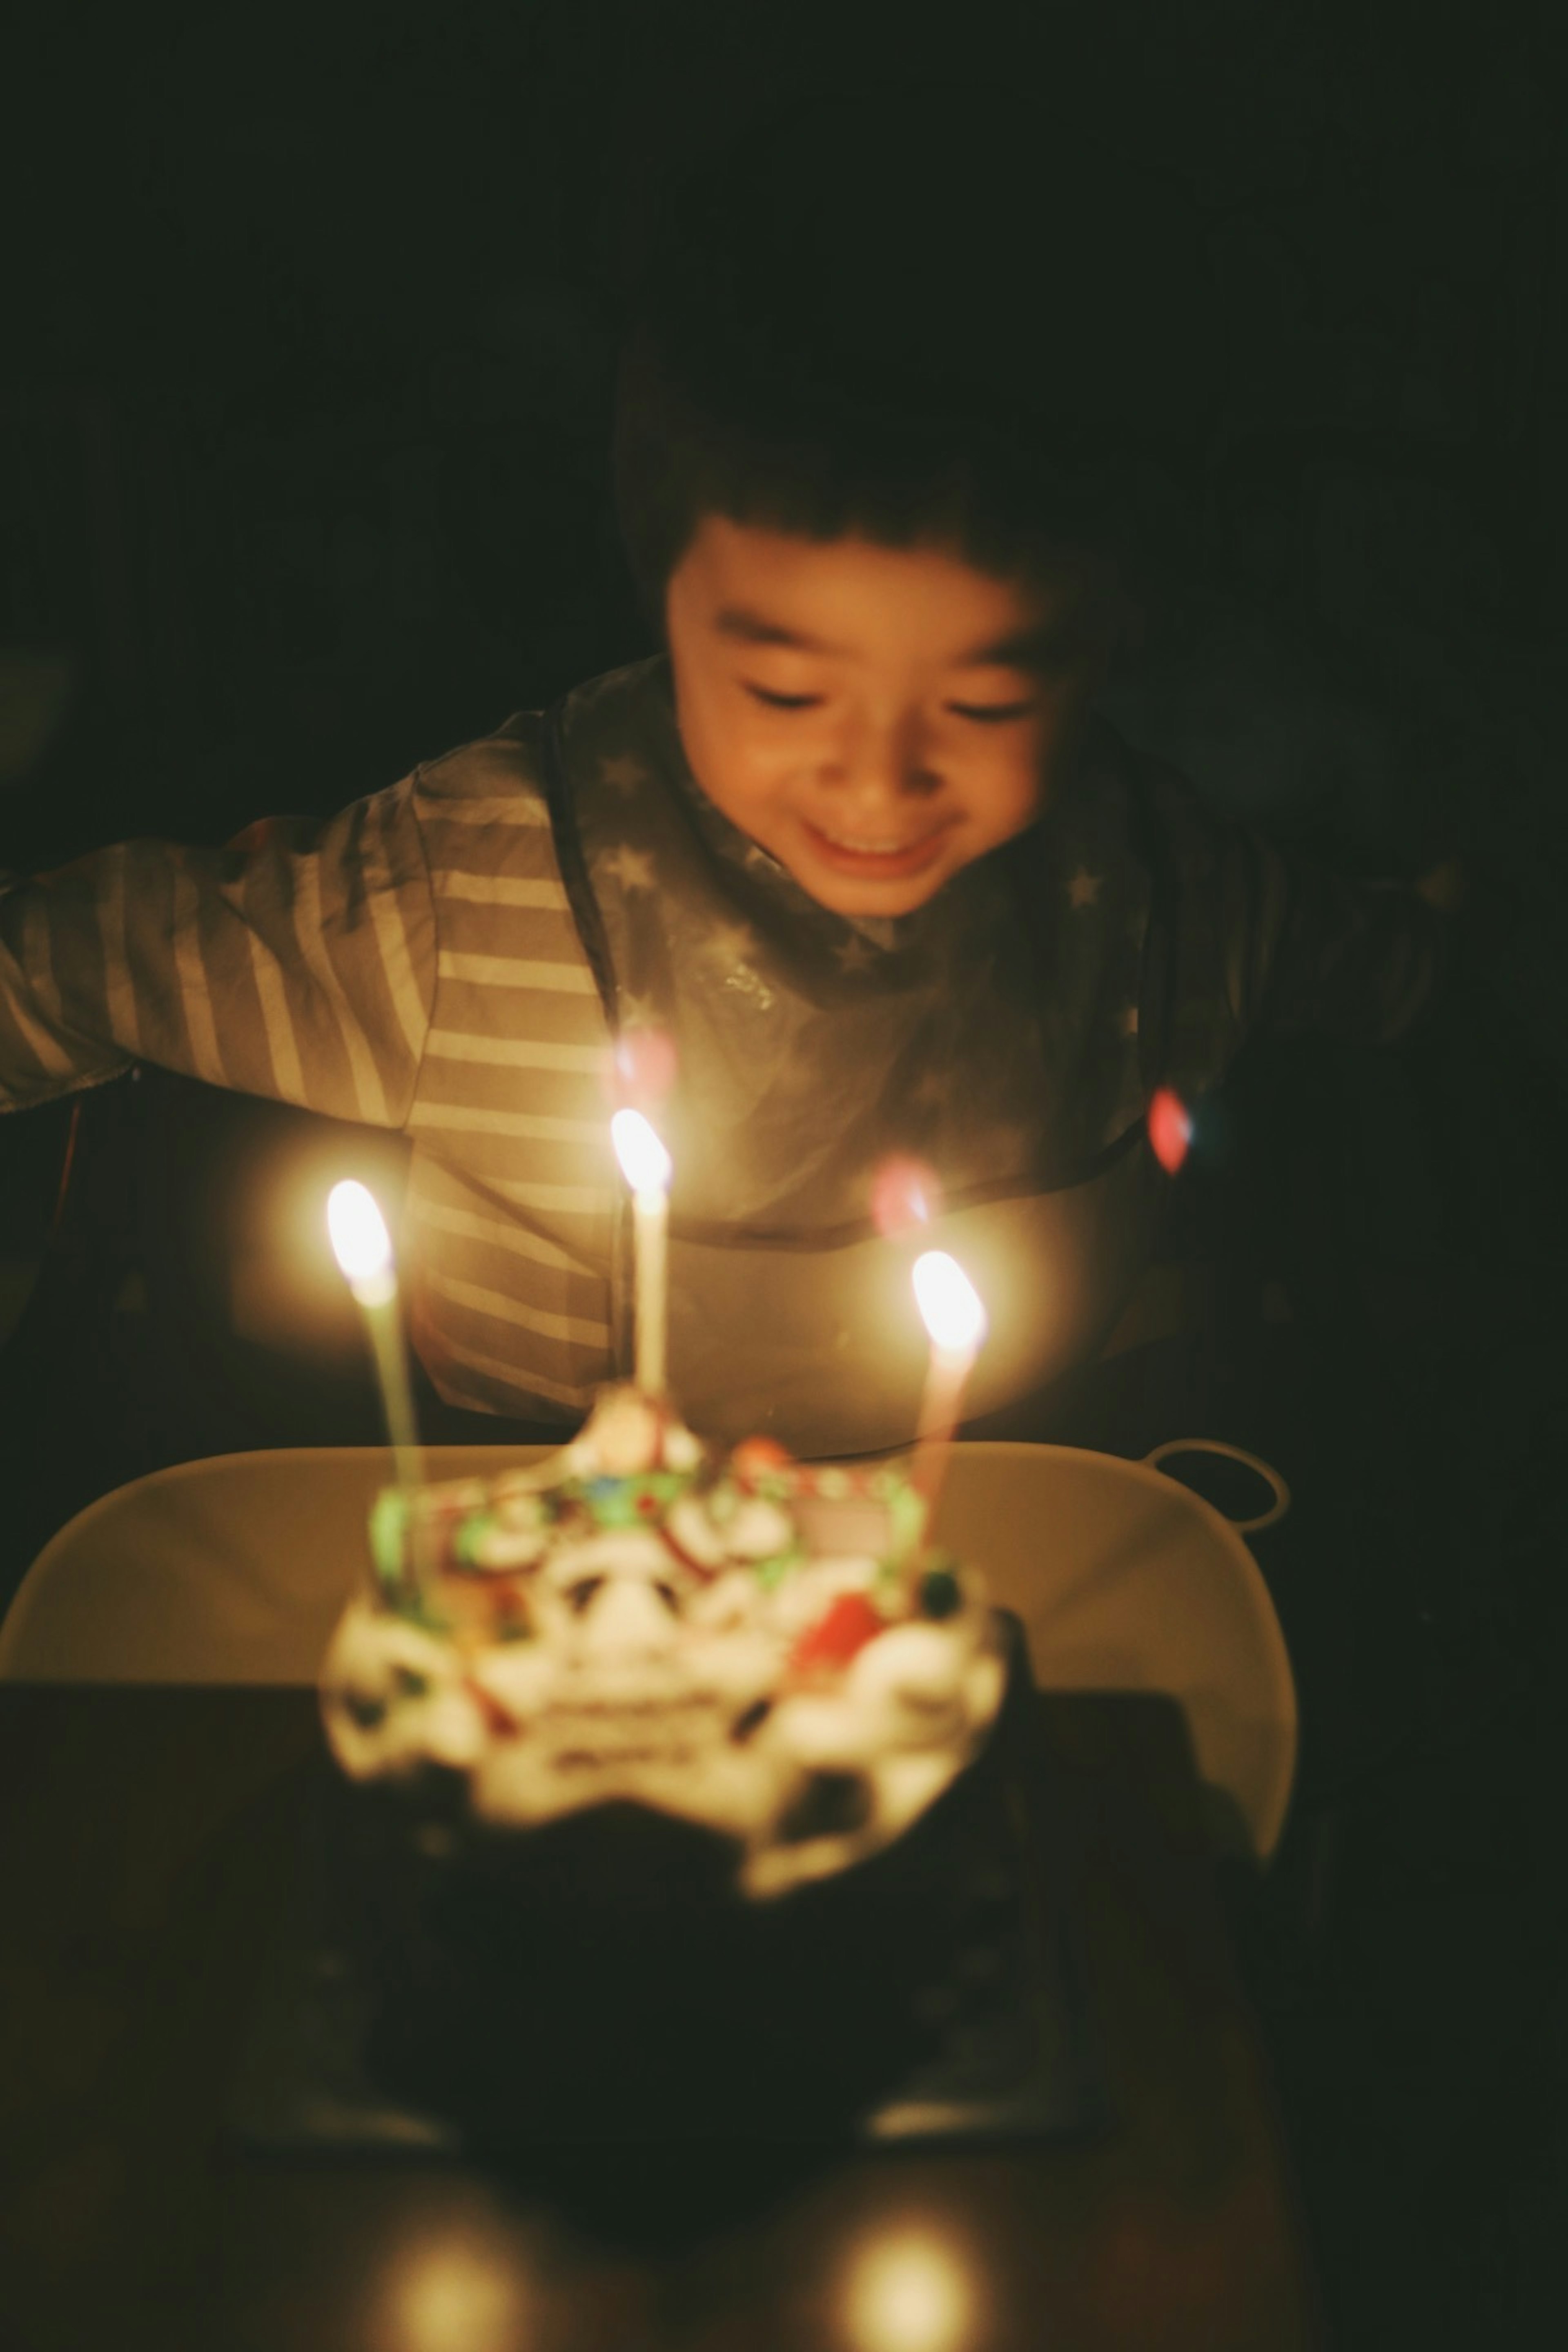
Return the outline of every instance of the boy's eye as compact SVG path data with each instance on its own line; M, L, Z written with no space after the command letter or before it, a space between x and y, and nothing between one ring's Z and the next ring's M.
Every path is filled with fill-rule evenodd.
M1008 705L992 706L949 705L948 709L955 716L976 723L993 725L1019 720L1030 715L1035 708L1034 701L1029 700ZM765 707L782 710L798 710L817 707L823 698L819 696L782 694L748 682L746 691Z

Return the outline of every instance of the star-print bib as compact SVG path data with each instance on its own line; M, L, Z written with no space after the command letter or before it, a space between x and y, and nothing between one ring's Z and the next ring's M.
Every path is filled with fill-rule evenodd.
M1147 1092L1137 1036L1151 883L1129 835L1134 817L1108 747L1092 737L1068 789L1028 834L961 871L925 908L891 921L849 920L822 908L701 794L681 751L667 663L657 659L598 681L568 698L546 730L562 875L614 1030L662 1029L675 1043L678 1076L660 1119L674 1156L670 1259L670 1380L693 1423L723 1437L772 1429L801 1452L859 1452L907 1443L914 1424L926 1353L908 1274L920 1247L951 1248L985 1297L992 1329L969 1395L976 1412L1027 1391L1086 1356L1114 1321L1149 1250L1157 1182L1142 1129ZM943 1205L935 1223L890 1243L872 1220L876 1174L894 1158L916 1158L935 1171Z

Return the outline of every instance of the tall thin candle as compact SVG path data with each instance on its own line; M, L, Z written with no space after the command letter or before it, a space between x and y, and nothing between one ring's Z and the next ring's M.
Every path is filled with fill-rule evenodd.
M945 1252L923 1252L912 1270L918 1306L932 1345L910 1475L925 1504L925 1530L930 1530L960 1415L963 1391L988 1326L984 1307L958 1263Z
M422 1482L422 1469L397 1302L397 1285L390 1237L376 1202L365 1186L353 1180L334 1185L328 1202L328 1225L334 1255L363 1313L370 1340L399 1486L412 1489Z
M635 1241L635 1378L638 1387L650 1395L663 1394L667 1379L667 1257L668 1195L673 1168L667 1150L647 1118L636 1109L621 1108L611 1118L612 1138L621 1170L633 1192Z

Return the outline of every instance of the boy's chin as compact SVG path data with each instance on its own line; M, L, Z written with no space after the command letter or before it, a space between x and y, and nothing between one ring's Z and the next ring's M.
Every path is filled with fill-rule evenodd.
M945 856L913 874L898 877L869 877L843 873L816 858L801 857L791 864L792 877L819 906L842 918L853 919L889 919L914 913L933 899L950 877L954 866Z
M949 878L945 867L940 874L918 883L835 887L798 877L806 891L826 910L849 920L892 919L917 912L935 897Z

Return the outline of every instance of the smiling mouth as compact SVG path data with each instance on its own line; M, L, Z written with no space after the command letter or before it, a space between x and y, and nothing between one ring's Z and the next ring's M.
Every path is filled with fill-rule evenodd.
M891 856L900 855L919 845L915 841L889 840L876 840L848 837L825 832L823 836L833 846L859 854L877 856Z
M894 877L914 871L934 859L950 827L945 824L931 828L913 837L880 839L839 835L806 820L804 825L818 854L830 862L863 871Z

